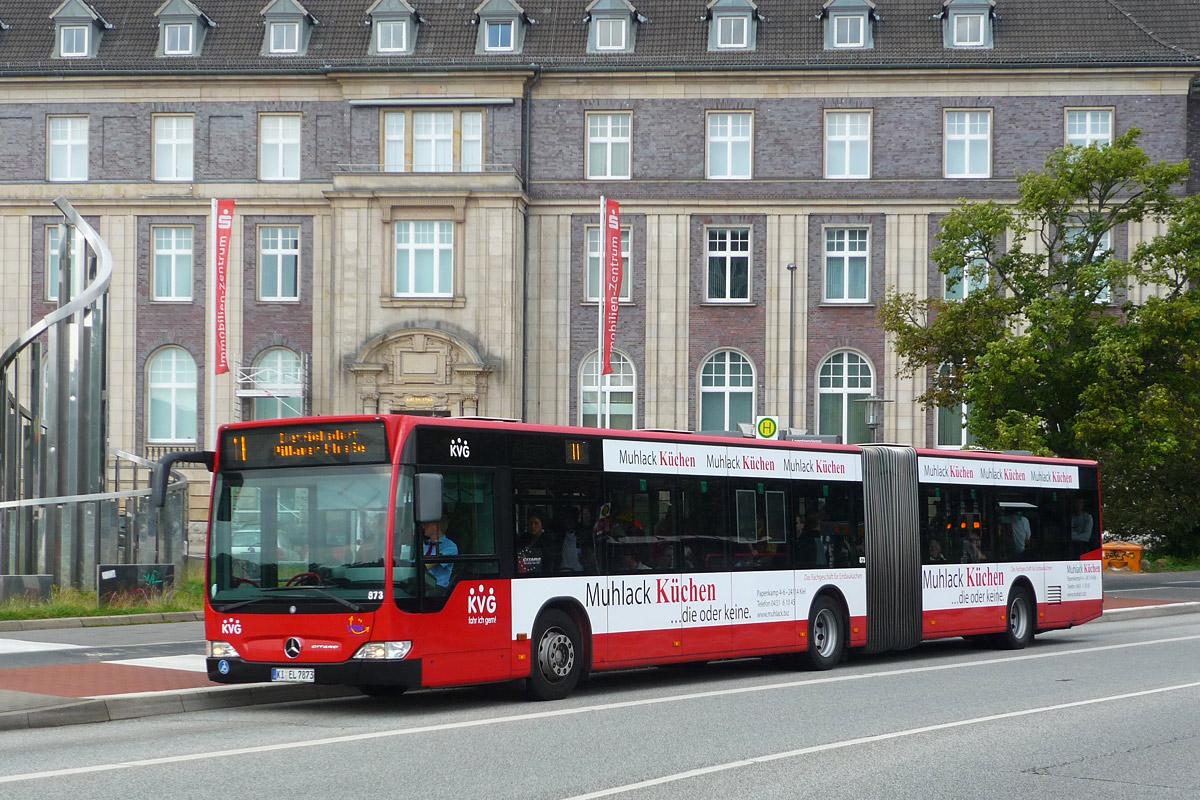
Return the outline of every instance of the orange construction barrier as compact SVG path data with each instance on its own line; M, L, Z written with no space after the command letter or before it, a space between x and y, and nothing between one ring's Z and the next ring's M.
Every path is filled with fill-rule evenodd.
M1127 570L1135 572L1142 572L1142 555L1143 549L1141 545L1125 542L1111 542L1103 545L1103 558L1104 568L1110 570Z

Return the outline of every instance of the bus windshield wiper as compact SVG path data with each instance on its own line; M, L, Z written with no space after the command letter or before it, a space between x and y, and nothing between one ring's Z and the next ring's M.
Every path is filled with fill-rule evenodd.
M302 590L316 592L337 602L353 611L357 612L361 610L360 606L346 599L327 591L319 586L307 585L298 585L287 587L269 587L261 590L267 592L280 592Z
M269 599L264 597L255 598L244 600L227 604L218 609L222 613L263 601ZM214 609L217 604L214 602Z

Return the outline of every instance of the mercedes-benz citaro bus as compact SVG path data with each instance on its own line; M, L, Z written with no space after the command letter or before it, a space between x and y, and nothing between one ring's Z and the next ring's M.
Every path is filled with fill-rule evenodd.
M175 461L203 461L214 472L206 560L207 675L221 683L308 682L354 686L370 695L400 694L405 689L522 680L532 698L562 699L593 671L754 656L788 656L817 669L830 669L848 654L911 648L924 640L960 636L986 637L1001 648L1025 648L1037 633L1095 620L1102 612L1099 487L1096 463L976 451L940 451L888 445L851 446L685 434L539 426L512 422L394 415L308 418L240 423L220 428L216 453L175 453L158 464L157 489Z

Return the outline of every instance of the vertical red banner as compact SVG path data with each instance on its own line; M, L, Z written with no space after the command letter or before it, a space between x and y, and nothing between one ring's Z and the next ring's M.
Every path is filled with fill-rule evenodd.
M619 311L619 303L623 274L620 216L619 203L607 198L604 204L604 241L602 282L603 330L602 375L612 374L611 357L615 342Z
M227 268L231 237L233 230L233 216L235 200L217 200L215 206L215 229L216 233L215 266L216 293L215 310L216 349L214 374L219 375L228 373L226 308L227 280Z

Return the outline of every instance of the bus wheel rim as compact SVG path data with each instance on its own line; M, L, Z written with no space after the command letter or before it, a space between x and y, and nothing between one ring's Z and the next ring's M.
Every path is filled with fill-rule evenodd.
M575 657L573 644L569 636L559 629L550 629L545 632L539 644L539 666L542 673L546 678L557 681L565 678L572 670Z
M835 648L837 640L837 633L832 613L826 609L822 609L814 619L813 630L813 638L816 651L823 658L830 656Z
M1010 609L1010 630L1013 636L1019 639L1024 638L1029 621L1026 606L1022 598L1018 597L1013 602Z

